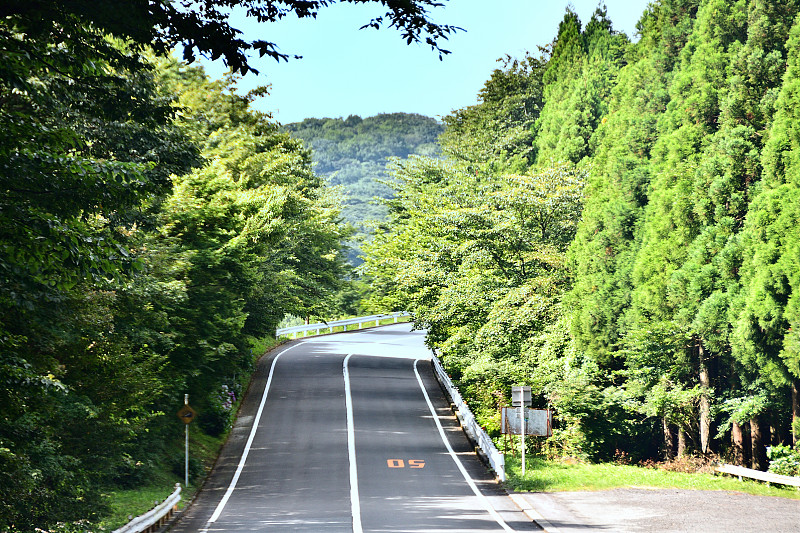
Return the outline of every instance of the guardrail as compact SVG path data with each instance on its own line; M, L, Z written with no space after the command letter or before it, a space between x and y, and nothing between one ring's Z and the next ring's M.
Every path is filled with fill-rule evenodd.
M734 465L727 464L723 464L716 468L717 472L738 476L740 481L745 477L762 481L769 483L773 483L794 486L800 488L800 477L789 476L756 470Z
M439 359L433 353L432 358L436 375L446 390L457 410L456 413L466 433L478 446L486 456L500 481L505 481L506 477L504 456L499 451L483 428L479 426L474 416L450 378L445 371Z
M162 502L146 513L135 518L120 528L113 531L113 533L141 533L155 531L163 525L171 516L173 512L177 510L177 505L181 498L181 487L179 483L175 485L175 491Z
M346 332L348 326L357 324L359 329L363 328L363 324L370 324L374 321L376 327L383 320L393 318L396 323L400 317L410 316L409 312L398 312L396 313L372 315L340 320L282 328L277 329L275 335L276 339L281 336L293 334L295 339L300 332L307 336L309 331L314 331L318 335L326 330L333 332L333 328L343 326Z

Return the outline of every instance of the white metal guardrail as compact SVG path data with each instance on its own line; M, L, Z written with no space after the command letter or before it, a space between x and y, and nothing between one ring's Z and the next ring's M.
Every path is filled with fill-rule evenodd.
M433 353L432 358L436 374L439 380L443 385L457 409L457 414L465 431L487 457L498 478L502 481L506 480L504 456L498 450L484 429L479 426L474 416L447 374L438 358Z
M181 499L181 485L176 483L174 492L162 502L146 513L135 518L120 528L113 531L113 533L140 533L148 531L154 531L159 527L164 524L176 509L177 504Z
M331 333L335 327L344 326L346 332L348 326L354 325L358 324L358 329L362 328L364 324L370 325L374 322L375 326L379 325L379 321L393 318L396 323L400 317L410 316L409 312L396 312L398 313L371 315L334 321L311 324L305 324L297 326L276 329L275 337L293 335L295 339L301 333L306 337L309 331L314 331L318 335L328 329Z
M745 477L762 481L779 484L794 486L800 490L800 477L790 476L761 471L739 466L727 464L721 464L715 470L718 472L738 476L740 481Z

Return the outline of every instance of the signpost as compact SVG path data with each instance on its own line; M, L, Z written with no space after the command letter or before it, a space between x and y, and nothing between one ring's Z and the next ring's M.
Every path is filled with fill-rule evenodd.
M177 416L184 422L185 426L185 487L188 487L189 469L189 424L193 421L196 416L196 412L188 405L188 394L184 394L184 406L178 411Z
M542 436L547 437L552 435L552 411L545 409L539 409L525 408L524 418L525 422L524 431L526 436ZM511 435L520 435L523 430L520 420L524 416L518 411L523 408L502 407L501 428L501 433Z
M526 469L526 458L525 435L548 437L552 435L552 412L548 409L532 409L528 406L532 405L531 386L512 386L512 407L503 407L501 417L501 430L502 434L520 435L521 443L522 473L524 477Z
M532 402L530 386L512 386L512 407L520 407L521 446L522 476L525 476L526 463L525 444L525 424L525 407L530 406Z

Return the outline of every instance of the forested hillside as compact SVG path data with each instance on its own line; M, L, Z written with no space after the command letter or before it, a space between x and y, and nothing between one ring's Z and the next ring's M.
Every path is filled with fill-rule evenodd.
M390 157L405 158L413 154L434 157L439 153L437 139L444 127L434 119L420 115L403 113L392 113L363 118L353 115L343 119L323 118L309 118L297 123L286 124L283 128L294 137L303 140L312 151L315 172L330 179L331 186L341 185L346 196L341 212L346 220L360 229L365 221L384 219L387 210L374 198L388 198L393 190L379 182L387 179L386 167Z
M364 270L372 283L371 306L410 310L474 405L483 425L498 432L500 406L508 404L511 384L532 384L537 406L555 409L556 429L542 451L598 459L646 459L696 453L766 468L766 446L797 442L800 431L800 141L799 116L800 3L795 1L660 0L649 7L638 24L638 41L616 31L602 7L584 24L568 9L552 43L493 72L479 96L479 103L446 116L442 147L447 159L414 158L394 164L396 199L386 202L391 214L368 249Z

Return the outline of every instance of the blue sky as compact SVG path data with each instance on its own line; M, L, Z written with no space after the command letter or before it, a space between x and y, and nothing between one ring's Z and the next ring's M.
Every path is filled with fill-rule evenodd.
M275 24L260 24L235 17L232 23L248 40L263 39L277 43L281 52L304 57L279 63L266 58L252 60L260 75L247 74L240 82L241 92L259 85L271 85L270 95L255 103L258 109L271 112L280 123L296 122L309 117L344 117L353 114L365 117L382 113L401 112L418 113L438 118L477 102L477 94L494 69L501 65L496 61L507 54L516 57L552 41L567 6L571 5L585 25L598 4L597 0L550 1L546 0L451 0L431 12L431 18L438 23L459 26L466 29L441 44L452 52L439 61L437 54L425 45L406 45L399 32L391 28L358 30L362 25L383 14L379 4L363 6L338 4L322 9L316 19L287 18ZM636 23L650 0L606 0L608 13L616 29L634 37ZM225 70L221 62L203 62L210 76L218 78Z

